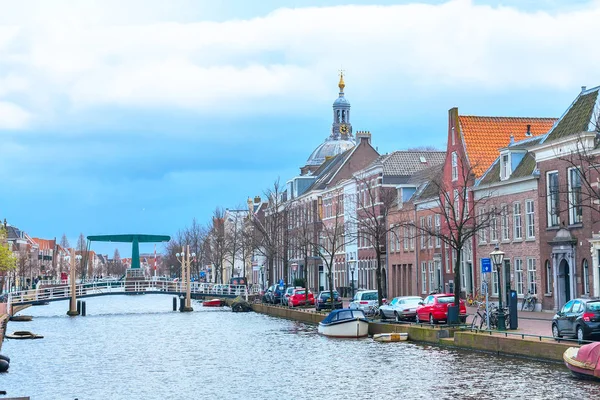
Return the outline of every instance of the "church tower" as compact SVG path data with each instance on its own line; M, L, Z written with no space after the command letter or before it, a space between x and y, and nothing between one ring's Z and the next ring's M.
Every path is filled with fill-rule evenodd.
M352 126L350 120L350 111L351 105L344 95L344 89L345 87L343 71L340 71L340 78L338 86L339 88L339 95L333 104L333 120L331 136L332 138L345 140L352 139Z
M344 152L354 147L355 143L354 137L352 133L352 126L350 120L350 103L345 97L344 91L345 87L344 76L343 71L341 71L338 85L339 89L338 97L333 104L333 121L330 134L313 152L308 159L306 165L301 168L301 175L308 175L315 171L328 159Z

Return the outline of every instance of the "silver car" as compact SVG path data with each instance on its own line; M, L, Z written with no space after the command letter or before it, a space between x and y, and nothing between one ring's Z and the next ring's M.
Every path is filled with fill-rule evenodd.
M388 304L382 305L379 309L380 315L382 319L389 319L393 318L397 321L412 319L414 319L416 315L416 310L418 303L422 301L422 298L417 296L406 296L402 297L396 297Z
M349 304L349 309L359 309L364 311L368 311L369 309L378 305L378 294L377 290L364 290L356 293L355 295Z

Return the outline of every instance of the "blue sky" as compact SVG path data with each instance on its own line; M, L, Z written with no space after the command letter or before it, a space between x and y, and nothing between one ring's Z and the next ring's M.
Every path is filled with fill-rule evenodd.
M337 72L342 66L346 72L346 95L352 105L353 130L371 130L374 144L382 153L422 145L445 146L448 109L457 105L462 114L514 116L560 116L584 84L590 87L600 84L597 67L600 55L595 49L600 11L599 1L518 1L490 2L465 0L417 2L276 1L207 1L189 0L21 1L0 0L0 173L0 216L34 236L59 239L64 232L74 244L78 235L139 232L172 235L195 218L206 223L216 205L233 208L244 204L248 196L259 195L279 177L283 182L296 174L314 148L329 135L332 103L337 96ZM96 250L112 254L112 247L94 245Z

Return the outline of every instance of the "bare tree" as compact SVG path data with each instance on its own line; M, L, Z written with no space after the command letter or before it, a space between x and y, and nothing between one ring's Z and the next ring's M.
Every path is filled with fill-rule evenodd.
M311 243L314 253L323 260L327 271L327 276L330 294L330 298L334 299L333 293L334 289L333 268L336 254L345 250L345 245L353 240L345 235L344 213L343 209L344 197L342 190L338 190L331 196L323 200L328 202L331 201L331 206L327 205L326 209L321 216L321 209L318 217L318 222L319 235L318 240Z
M302 279L304 283L305 297L305 304L308 304L308 275L309 261L313 258L314 252L314 243L317 241L315 225L315 216L313 207L313 203L310 199L309 201L296 202L288 211L288 215L291 225L291 230L289 234L290 247L296 257L303 260Z
M218 207L213 211L212 222L212 227L210 233L210 251L209 258L213 266L213 270L216 274L215 279L218 283L223 283L223 270L227 252L227 247L224 222L224 211Z
M383 304L384 291L382 279L382 272L388 234L395 233L395 228L388 225L388 216L392 208L397 203L397 192L395 188L384 187L378 178L370 179L373 177L355 177L355 181L357 189L356 199L357 209L356 213L350 215L350 222L354 224L356 235L356 240L360 239L372 249L376 258L376 279L379 307Z
M460 299L461 268L460 270L462 252L475 236L480 234L482 230L489 228L491 221L506 211L495 207L486 207L486 205L494 195L491 191L486 194L482 194L476 199L469 200L469 192L475 177L473 169L465 160L461 160L462 168L458 168L459 174L458 179L453 182L446 182L442 174L433 175L428 183L427 192L432 195L432 201L437 201L437 209L441 215L443 227L439 228L435 226L422 225L406 218L402 225L411 227L420 235L428 237L439 238L449 249L454 250L456 256L454 260L454 304L458 306Z
M196 218L193 218L191 225L185 228L180 234L183 238L182 246L189 245L190 247L190 251L196 254L192 262L192 268L195 276L200 277L200 266L205 259L205 252L206 248L205 243L207 239L209 229L197 222Z
M178 237L174 239L172 238L165 246L165 251L161 260L165 271L168 271L169 278L173 278L175 275L181 278L181 265L176 256L177 253L180 253L183 245L180 238L182 235L178 232Z
M275 281L274 272L275 261L282 260L284 270L283 274L285 279L287 279L287 241L286 210L286 203L283 198L283 189L278 178L274 183L272 188L267 189L265 192L268 204L265 210L258 214L252 214L251 222L254 234L254 238L255 242L253 247L267 259L267 285L271 284Z
M80 278L85 279L87 272L88 263L87 244L86 239L83 233L80 233L77 243L77 247L76 249L79 254L82 257L80 261L79 270Z

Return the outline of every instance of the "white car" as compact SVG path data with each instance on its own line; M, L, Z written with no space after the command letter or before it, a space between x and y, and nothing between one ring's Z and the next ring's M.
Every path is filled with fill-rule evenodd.
M364 290L356 293L349 305L349 308L354 309L359 309L365 311L369 310L372 307L378 306L378 294L377 290Z
M415 319L416 313L416 309L419 303L423 301L421 297L415 296L405 296L403 297L396 297L388 304L383 305L379 308L379 312L382 319L394 318L396 321L412 319Z

